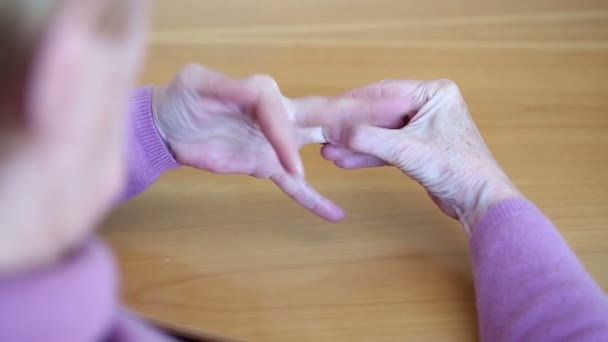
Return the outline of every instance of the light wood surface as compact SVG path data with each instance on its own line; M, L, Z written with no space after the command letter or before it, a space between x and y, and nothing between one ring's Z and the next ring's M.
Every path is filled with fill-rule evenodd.
M386 78L451 78L459 85L482 132L494 154L524 193L550 216L604 290L608 288L608 76L608 4L605 0L425 1L403 0L163 0L156 3L148 62L142 82L167 82L181 66L194 61L240 76L256 73L273 74L288 95L337 94L354 87ZM327 224L290 201L268 181L236 176L220 176L183 169L165 175L149 192L117 209L104 226L103 233L116 250L123 273L125 303L143 315L179 327L250 341L469 341L478 338L467 241L457 223L441 215L419 186L390 168L350 172L340 170L320 158L317 146L303 150L309 179L319 190L348 209L349 217L343 224Z

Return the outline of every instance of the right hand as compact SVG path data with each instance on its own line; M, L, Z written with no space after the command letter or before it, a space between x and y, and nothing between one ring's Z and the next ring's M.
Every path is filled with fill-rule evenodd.
M376 83L349 92L346 96L359 97L401 97L409 106L406 126L394 129L366 125L336 126L325 128L324 134L330 143L322 148L324 158L335 162L337 166L348 169L380 166L388 164L395 165L425 188L433 200L445 214L462 222L468 234L491 206L505 199L522 196L494 159L477 129L457 86L453 82L445 80L426 81L404 80L395 80Z

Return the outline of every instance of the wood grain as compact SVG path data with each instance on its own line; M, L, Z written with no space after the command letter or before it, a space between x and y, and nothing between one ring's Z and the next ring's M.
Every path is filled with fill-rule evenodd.
M166 83L186 63L199 62L238 76L264 72L275 77L288 95L337 94L354 87L386 78L450 78L458 83L483 134L499 161L525 194L550 216L604 290L608 288L608 89L608 2L601 0L482 1L344 0L171 0L156 2L148 62L142 83ZM124 276L124 300L134 310L168 325L250 341L399 341L412 340L469 341L477 338L474 298L466 239L457 223L443 217L419 187L394 170L384 169L345 172L322 160L316 146L303 150L309 179L319 190L348 209L349 218L339 225L322 222L290 201L268 181L232 176L220 176L184 169L167 174L147 193L114 211L102 232L116 250Z

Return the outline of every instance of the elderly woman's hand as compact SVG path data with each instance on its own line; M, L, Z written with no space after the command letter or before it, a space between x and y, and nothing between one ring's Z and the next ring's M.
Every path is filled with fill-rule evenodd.
M298 150L305 144L326 143L321 129L323 125L340 124L344 121L369 123L375 125L391 125L400 120L407 109L405 104L397 98L331 98L311 97L293 100L284 97L275 81L267 76L255 76L244 79L235 79L196 64L183 69L169 86L156 88L154 94L155 120L159 131L179 162L185 165L217 173L243 174L271 179L286 193L303 206L329 221L338 221L344 217L343 210L319 194L304 180Z
M339 167L351 169L391 164L397 166L406 174L421 184L444 213L461 221L468 233L489 208L501 200L521 195L494 159L476 128L458 88L453 82L445 80L425 81L400 80L380 82L352 91L348 95L354 97L401 97L408 107L407 123L403 128L392 129L369 125L334 126L325 129L325 135L331 143L323 147L322 153L325 158L334 161Z

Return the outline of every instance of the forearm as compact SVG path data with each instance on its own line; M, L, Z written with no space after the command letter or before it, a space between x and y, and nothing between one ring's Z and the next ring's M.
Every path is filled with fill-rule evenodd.
M179 163L172 156L160 135L155 124L152 113L152 87L142 87L134 91L129 101L129 119L127 167L128 176L125 190L121 196L119 201L125 201L139 194L147 189L157 179L164 173L172 169L179 167Z
M597 340L608 339L608 301L602 290L589 275L552 224L532 203L520 198L506 200L493 207L476 226L471 237L471 243L481 338L485 341L546 341L569 340Z

